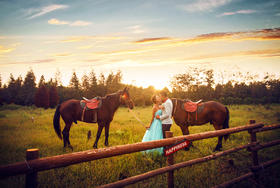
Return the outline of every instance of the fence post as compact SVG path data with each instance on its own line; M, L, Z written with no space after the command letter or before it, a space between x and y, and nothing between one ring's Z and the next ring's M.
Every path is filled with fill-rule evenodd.
M174 188L174 171L170 171L169 173L168 171L168 188ZM172 154L168 156L167 157L167 163L168 167L169 165L173 165L174 163L174 155ZM166 138L170 138L173 137L173 132L169 131L165 131Z
M258 158L258 156L257 151L252 151L252 155L253 165L255 166L259 165ZM251 143L255 142L257 141L256 136L256 132L252 132L252 130L249 130L249 133L251 137ZM257 122L254 120L249 120L249 124L253 124Z
M258 151L256 150L252 150L251 152L253 164L253 166L258 166L259 164L258 155ZM252 129L248 131L251 137L251 143L256 142L257 140L256 136L256 132L251 131L254 129ZM259 175L258 175L257 171L252 171L254 174L254 178L257 184L259 184L259 180L258 179ZM257 122L254 120L249 120L249 124L253 124Z
M32 173L27 173L26 176L26 182L25 187L28 188L36 188L38 184L37 179L37 172L30 172ZM39 149L29 149L27 150L26 151L26 163L28 166L28 161L31 160L38 159L39 157ZM30 168L29 165L28 167Z

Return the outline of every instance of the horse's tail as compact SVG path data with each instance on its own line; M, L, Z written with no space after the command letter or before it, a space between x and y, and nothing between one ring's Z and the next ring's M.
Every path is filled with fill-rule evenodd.
M60 104L59 104L56 109L53 120L54 129L59 138L62 139L61 129L60 124Z
M223 129L229 128L229 122L230 116L229 115L229 111L227 107L225 107L226 113L226 117L223 124ZM225 141L229 138L229 134L225 135L224 136Z

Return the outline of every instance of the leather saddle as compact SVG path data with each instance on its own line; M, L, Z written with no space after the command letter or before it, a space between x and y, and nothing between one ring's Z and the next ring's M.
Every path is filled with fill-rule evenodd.
M196 102L190 101L192 100L187 100L187 101L183 103L183 109L187 112L195 112L197 110L198 106L202 101L203 100L200 100Z
M83 100L80 101L81 108L83 109L81 117L81 120L84 121L84 120L94 122L92 123L96 123L97 121L97 109L98 109L102 106L102 102L101 97L96 97L92 99L88 99L84 97L83 96ZM90 112L87 112L87 116L86 114L85 111L88 111ZM89 115L88 113L92 113ZM86 119L85 117L86 115L87 117Z
M202 100L200 100L196 102L194 102L190 100L184 100L183 104L182 105L182 109L185 110L188 114L188 120L187 120L190 125L191 121L191 114L189 113L195 112L195 121L197 121L198 117L198 113L200 113L204 108L204 103L202 103Z
M83 100L81 100L81 103L80 101L82 108L86 107L88 111L89 110L93 110L101 107L102 103L102 101L100 97L96 97L92 99L88 99L84 97L83 96Z

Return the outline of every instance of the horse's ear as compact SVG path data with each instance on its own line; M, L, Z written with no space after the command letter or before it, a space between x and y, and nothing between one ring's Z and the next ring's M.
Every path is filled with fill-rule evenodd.
M126 86L123 90L123 92L129 91L128 90Z

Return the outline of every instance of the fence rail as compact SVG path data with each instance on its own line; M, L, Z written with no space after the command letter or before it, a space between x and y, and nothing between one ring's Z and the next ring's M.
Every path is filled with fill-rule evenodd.
M102 187L122 187L131 184L168 172L170 175L168 182L169 187L173 187L173 171L182 168L204 162L244 149L246 149L252 153L253 165L252 169L259 167L258 158L258 150L280 144L280 140L272 141L261 145L256 139L256 133L280 128L280 124L263 127L263 123L255 123L255 121L250 120L250 124L243 126L214 131L205 132L196 134L174 137L168 138L161 140L123 145L99 149L95 149L50 157L40 158L36 155L22 162L0 166L0 179L15 175L26 174L26 186L37 187L37 172L57 168L65 167L71 165L94 160L137 152L160 147L169 146L185 139L192 141L195 141L235 133L244 131L248 131L251 136L251 142L248 144L217 153L207 156L183 162L175 164L169 159L168 166L154 170L116 182L101 186ZM242 176L220 185L221 186L234 183L253 176L255 171L251 172ZM271 164L274 164L280 162L279 158Z

